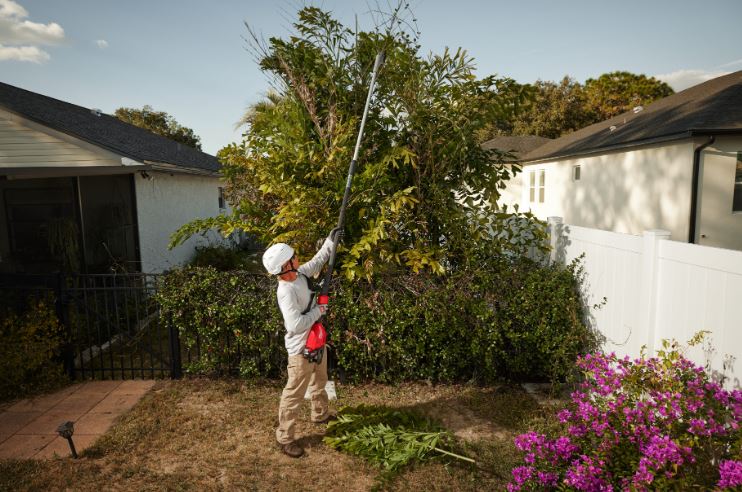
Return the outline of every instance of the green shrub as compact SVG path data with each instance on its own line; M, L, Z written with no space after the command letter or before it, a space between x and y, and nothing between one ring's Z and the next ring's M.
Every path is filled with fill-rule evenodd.
M377 279L373 284L335 280L327 324L338 365L349 379L394 382L406 380L428 380L432 382L522 380L564 380L573 369L576 358L594 347L594 339L583 321L583 312L579 295L577 266L544 266L528 260L508 261L489 261L488 267L448 276L407 275ZM189 369L200 372L239 373L246 377L279 375L285 366L284 329L275 298L275 281L266 277L204 269L190 268L170 273L158 295L164 322L179 329L187 346L195 346L198 338L203 358Z
M53 299L48 298L29 298L25 309L17 310L6 309L0 315L0 399L7 399L56 386L66 379L59 357L64 338L64 331L56 316Z
M526 260L493 262L485 269L454 275L447 278L399 277L376 285L341 289L331 308L331 326L338 342L336 346L339 365L354 379L375 379L389 382L407 379L423 379L437 381L475 380L486 382L501 380L541 380L562 381L572 372L577 356L595 347L594 337L583 321L583 311L578 289L578 265L563 266L545 266Z
M495 327L497 332L480 337L483 342L490 341L490 345L485 352L484 358L500 369L501 375L509 379L540 378L547 377L552 380L562 380L573 371L576 357L588 348L595 348L595 338L584 323L584 314L579 292L579 284L582 272L578 262L565 266L553 264L546 267L525 261L510 268L504 266L491 280L492 284L487 290L495 293L496 300Z
M197 267L212 267L220 271L224 271L243 270L253 272L259 272L261 267L258 255L240 249L236 247L217 245L196 247L196 252L190 262L190 266Z
M274 290L266 277L240 272L221 272L212 267L200 268L190 267L167 274L155 300L160 303L162 320L168 325L179 330L182 343L189 348L199 347L201 357L186 367L191 372L224 374L229 373L238 374L244 377L272 377L278 375L286 360L285 350L283 346L283 330Z
M474 334L468 312L474 303L470 295L470 288L457 290L454 279L444 280L422 276L407 276L387 279L373 286L368 285L341 288L332 305L330 323L335 344L338 363L353 380L373 379L384 382L407 380L450 381L470 379L474 376L470 346Z

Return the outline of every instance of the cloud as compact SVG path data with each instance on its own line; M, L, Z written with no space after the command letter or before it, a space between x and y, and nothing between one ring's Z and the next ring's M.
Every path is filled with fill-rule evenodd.
M45 24L33 22L26 20L28 13L24 8L13 0L0 0L0 42L11 44L29 44L33 45L42 44L56 44L60 42L64 39L64 30L59 24L52 22Z
M34 46L6 46L0 45L0 61L12 61L10 60L26 62L41 63L48 61L50 59L50 55L46 52Z
M703 82L731 73L727 71L712 71L697 69L682 69L670 73L664 74L654 75L654 77L669 84L675 91L680 91Z
M106 40L100 39L95 41L96 45L101 49L104 49L108 47L109 45L109 44Z
M34 22L26 19L29 15L27 10L14 0L0 0L0 61L9 60L27 61L40 63L50 60L50 55L37 46L42 45L55 45L63 41L65 36L64 30L59 24L52 22L46 24Z
M28 16L28 12L20 5L13 0L0 0L0 17L5 18L9 18L13 17L18 18L23 18Z
M719 66L718 68L727 68L739 65L742 65L742 59L738 59L740 60L731 61L731 62L720 65Z

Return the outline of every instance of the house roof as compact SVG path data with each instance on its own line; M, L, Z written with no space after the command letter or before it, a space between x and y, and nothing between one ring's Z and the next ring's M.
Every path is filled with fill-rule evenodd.
M657 101L636 112L630 111L579 130L543 145L525 155L523 161L536 161L581 155L631 146L718 133L742 133L742 70L703 83Z
M217 172L221 167L216 157L175 141L122 121L110 115L95 112L89 109L0 82L0 106L30 120L125 156L140 161L147 161L212 172Z
M523 156L552 140L548 138L532 135L527 135L523 136L497 136L483 143L482 147L487 150L494 149L511 152L517 156L515 160L519 160Z

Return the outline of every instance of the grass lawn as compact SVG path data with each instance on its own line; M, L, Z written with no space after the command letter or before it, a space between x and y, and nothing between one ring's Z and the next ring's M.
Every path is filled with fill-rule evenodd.
M233 490L368 490L375 486L379 471L361 459L334 451L322 443L324 427L309 423L309 403L305 404L297 433L308 453L298 460L284 456L276 446L274 434L281 383L251 384L238 380L187 379L179 381L162 381L77 461L70 458L43 461L0 461L0 490ZM513 436L527 428L528 422L551 409L547 399L533 396L518 387L482 388L465 385L443 385L405 384L398 386L372 385L338 385L338 400L333 405L381 404L393 407L413 408L434 418L457 437L458 451L477 460L476 465L442 459L415 465L403 471L387 487L394 490L503 490L520 458L512 442Z

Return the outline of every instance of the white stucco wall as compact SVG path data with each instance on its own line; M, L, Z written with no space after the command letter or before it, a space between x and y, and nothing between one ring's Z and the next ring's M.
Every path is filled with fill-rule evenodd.
M523 207L522 200L523 192L522 185L523 173L521 172L511 179L507 181L507 184L505 188L500 190L500 198L498 201L498 205L507 205L508 211L512 212L511 207L516 204L520 207ZM527 211L527 207L526 209L520 211Z
M501 203L511 206L517 203L521 211L531 210L536 216L544 220L549 216L561 216L567 224L638 235L648 229L664 229L670 231L674 240L686 241L688 236L693 149L693 141L686 141L569 159L524 165L523 170L505 189ZM529 172L545 169L545 190L544 203L531 203L529 199ZM573 181L573 168L580 165L580 181Z
M222 186L220 178L193 175L148 171L149 179L137 174L135 178L140 251L143 273L157 273L188 262L193 256L196 246L225 241L216 233L211 233L205 238L199 235L191 238L183 244L171 250L167 248L171 234L181 226L195 219L215 216L220 213L218 198L218 187Z
M697 242L702 245L742 250L742 212L732 212L735 174L737 163L737 154L742 151L742 137L736 136L717 136L715 142L703 151L701 161L701 171L702 187L699 195L698 230Z

